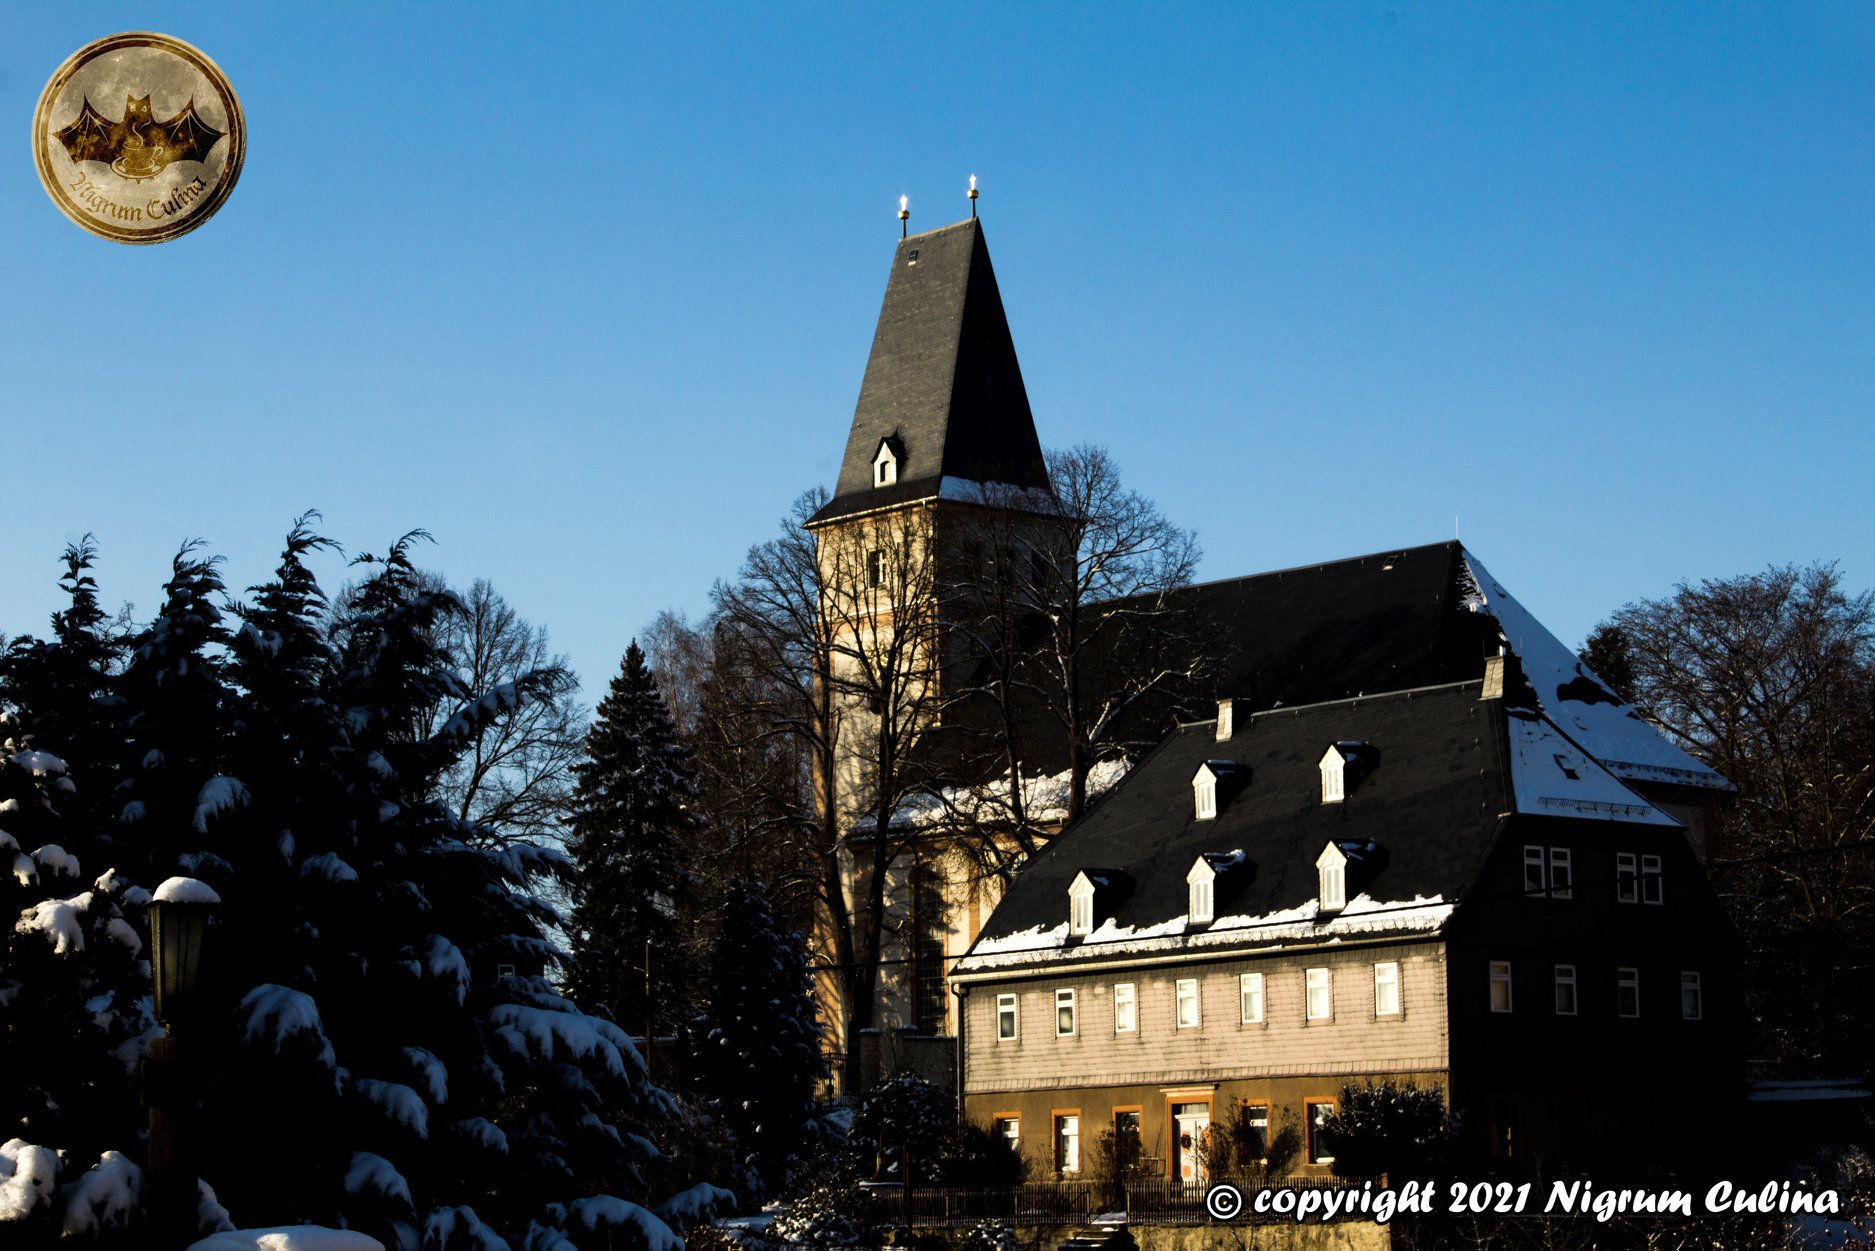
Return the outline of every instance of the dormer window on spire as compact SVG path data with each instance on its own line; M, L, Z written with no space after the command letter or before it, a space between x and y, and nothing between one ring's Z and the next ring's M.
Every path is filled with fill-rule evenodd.
M889 437L881 439L873 460L873 484L875 488L893 485L898 481L900 454L895 439Z

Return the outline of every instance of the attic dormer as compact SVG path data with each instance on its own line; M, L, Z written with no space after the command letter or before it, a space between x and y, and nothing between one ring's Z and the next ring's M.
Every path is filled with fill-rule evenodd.
M1085 937L1093 932L1131 890L1133 881L1129 875L1115 870L1085 867L1079 871L1069 886L1069 922L1068 933L1070 937Z
M1249 862L1242 848L1228 853L1204 852L1196 857L1187 875L1188 895L1187 925L1207 924L1215 920L1218 901L1226 885L1237 885L1251 877Z
M903 451L896 436L889 436L881 439L872 462L874 488L892 485L898 481L900 464L903 458Z
M1216 817L1221 806L1227 803L1248 779L1249 770L1237 761L1213 759L1203 762L1193 775L1194 819L1209 820Z
M1347 874L1348 856L1338 844L1330 842L1315 861L1318 872L1318 912L1323 913L1338 912L1346 906L1347 894Z
M1370 769L1376 754L1367 743L1353 741L1342 741L1331 744L1318 763L1321 779L1321 803L1342 803Z
M1355 841L1329 841L1317 858L1318 882L1318 913L1325 914L1338 912L1346 906L1351 891L1362 889L1388 864L1387 851L1371 840Z

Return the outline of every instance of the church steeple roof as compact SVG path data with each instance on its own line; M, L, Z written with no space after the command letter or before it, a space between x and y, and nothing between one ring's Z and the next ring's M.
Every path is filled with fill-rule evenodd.
M1013 342L980 224L974 219L902 239L896 250L834 497L813 517L815 522L946 493L946 481L1047 489L1048 479ZM892 474L880 475L874 466L883 441L889 441L897 457Z

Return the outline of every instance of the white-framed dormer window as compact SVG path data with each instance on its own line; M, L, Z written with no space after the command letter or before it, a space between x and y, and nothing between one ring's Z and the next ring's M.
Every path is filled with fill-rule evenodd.
M1015 1041L1018 1037L1018 1003L1016 994L998 994L996 1002L997 1041Z
M1069 988L1055 991L1056 1009L1056 1037L1072 1037L1077 1031L1077 1011L1076 990Z
M1245 973L1239 977L1241 1024L1260 1024L1265 1020L1264 999L1264 975L1260 973Z
M874 487L882 487L896 483L898 476L898 459L889 440L882 440L876 453L873 465Z
M1091 933L1094 927L1094 884L1083 871L1078 874L1069 887L1070 903L1069 936L1085 936Z
M1342 802L1345 797L1345 778L1346 758L1338 747L1331 745L1319 762L1321 781L1321 800L1324 804Z
M1316 864L1319 880L1318 888L1319 908L1321 912L1339 911L1346 906L1346 874L1347 856L1338 845L1330 843L1319 856Z
M1216 871L1204 856L1199 856L1187 874L1188 892L1188 924L1206 924L1215 919L1215 885Z
M1115 1033L1132 1033L1137 1031L1137 993L1135 983L1121 983L1113 986L1114 1027Z
M1216 782L1207 769L1201 769L1193 783L1194 793L1195 818L1199 820L1213 819L1217 816Z

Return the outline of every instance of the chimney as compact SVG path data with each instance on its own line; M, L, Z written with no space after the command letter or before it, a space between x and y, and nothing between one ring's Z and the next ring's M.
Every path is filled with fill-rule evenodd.
M1216 741L1222 742L1227 741L1233 736L1233 710L1234 700L1226 698L1217 700Z
M1510 654L1501 654L1485 658L1482 689L1480 699L1493 700L1504 698L1507 688L1517 686L1521 678L1520 665L1517 656Z

